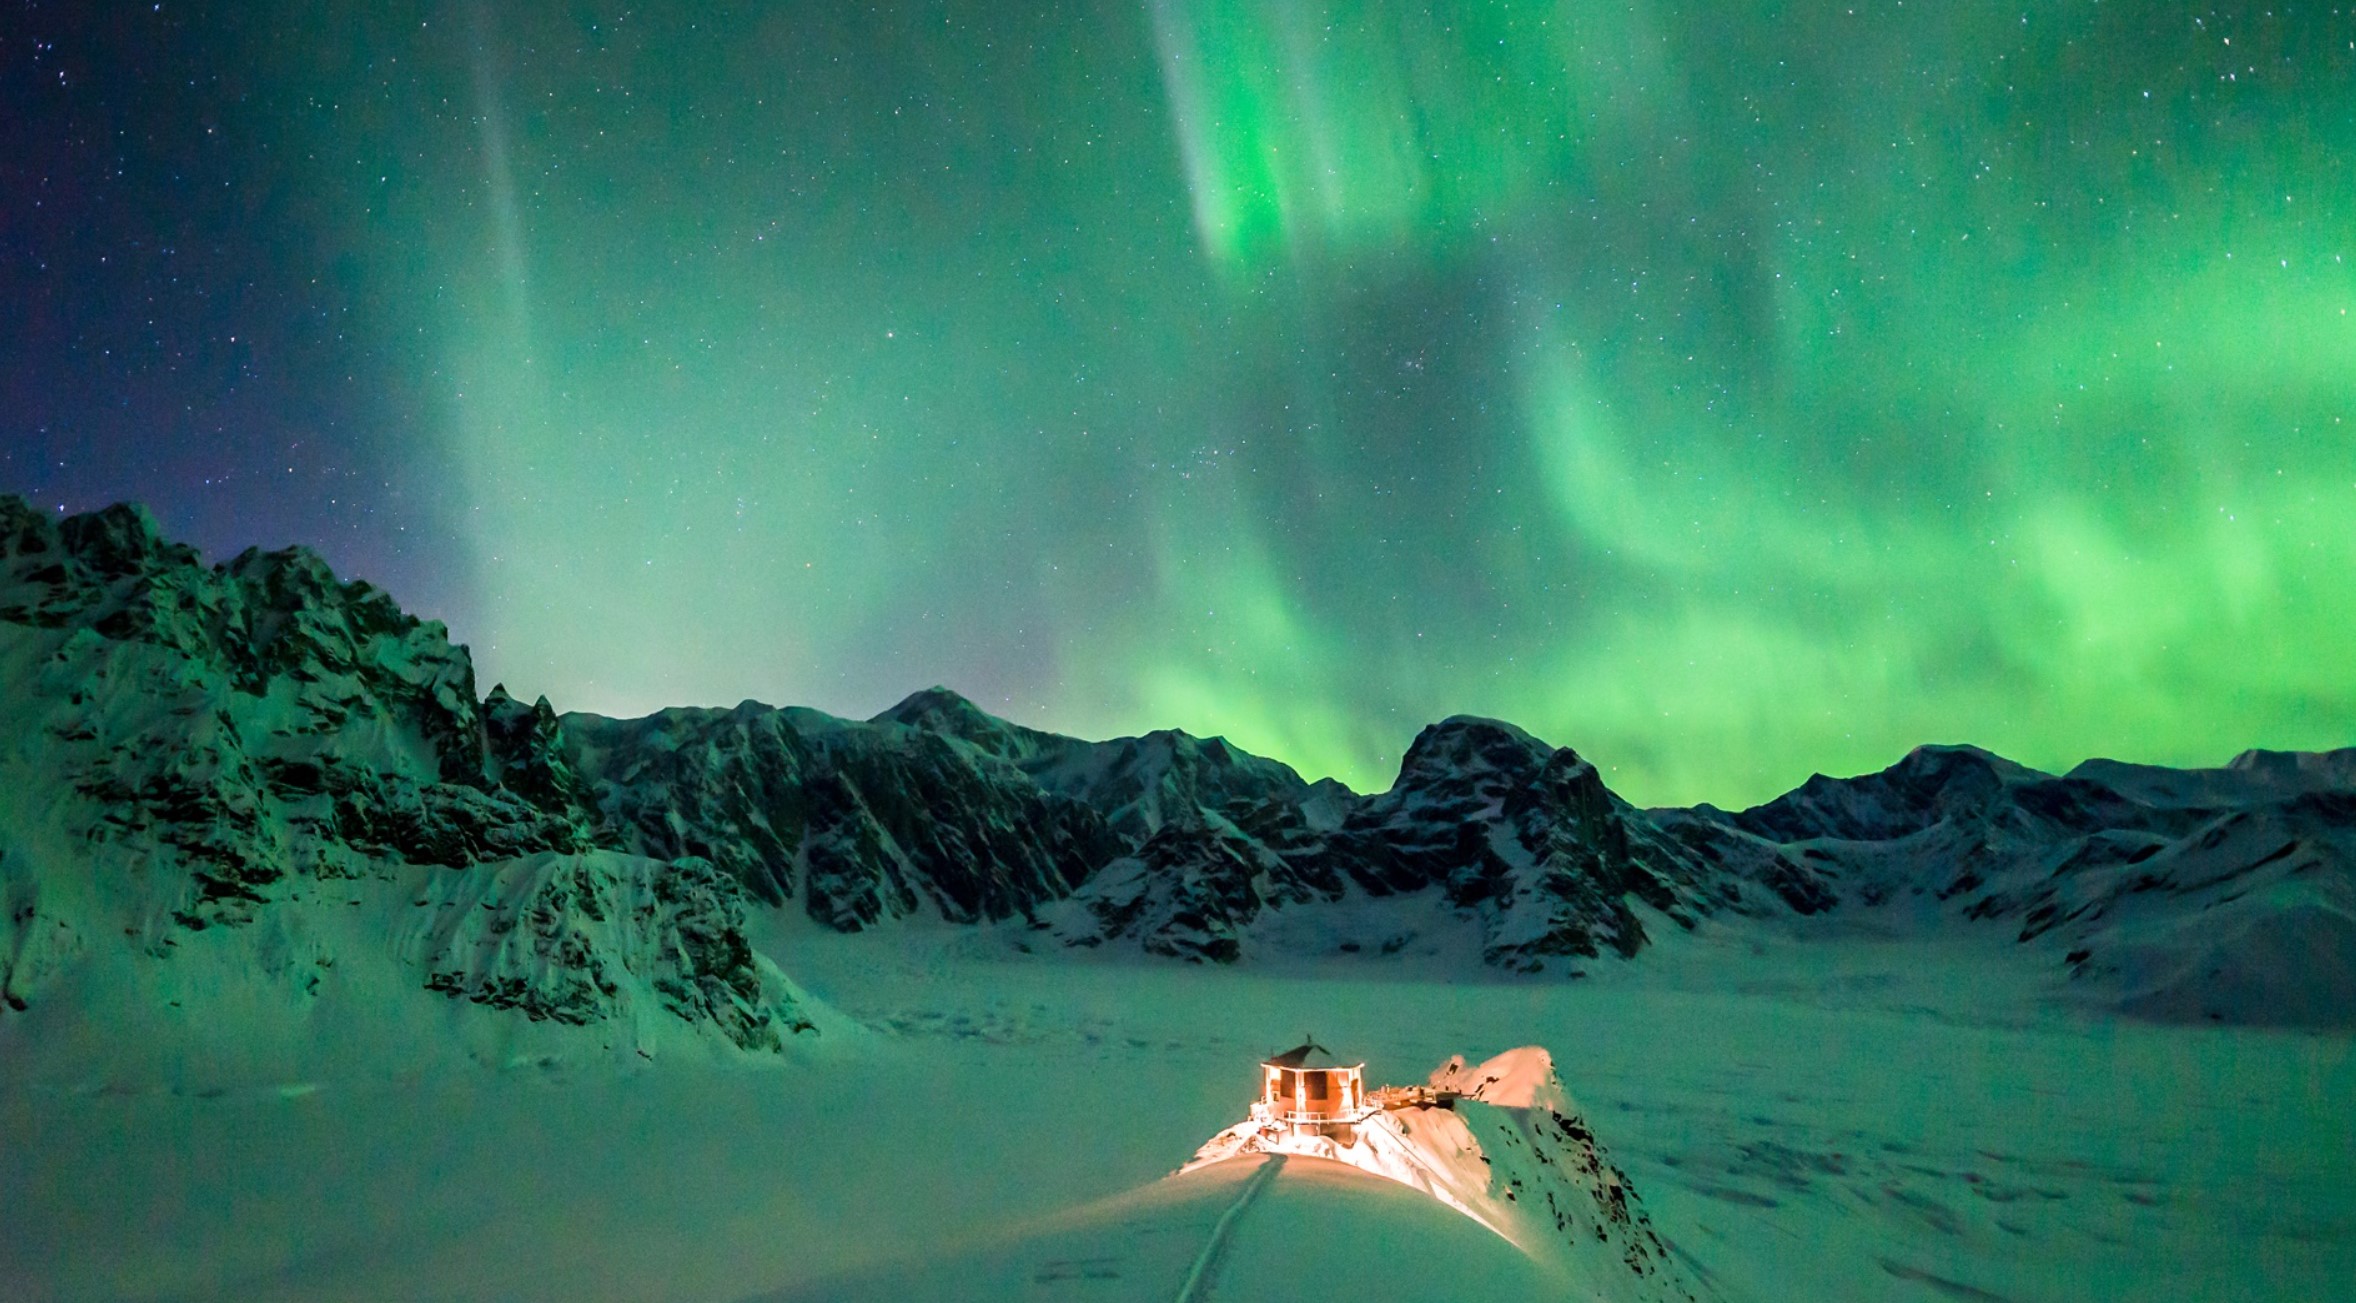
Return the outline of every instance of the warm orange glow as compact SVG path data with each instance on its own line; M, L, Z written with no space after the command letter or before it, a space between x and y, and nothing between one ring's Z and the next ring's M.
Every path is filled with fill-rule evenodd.
M1295 1067L1263 1062L1264 1078L1260 1103L1272 1116L1304 1125L1351 1118L1368 1108L1368 1098L1363 1081L1363 1066Z

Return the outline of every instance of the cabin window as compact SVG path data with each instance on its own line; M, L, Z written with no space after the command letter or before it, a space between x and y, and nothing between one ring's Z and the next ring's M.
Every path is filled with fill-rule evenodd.
M1308 1087L1308 1094L1313 1098L1321 1101L1327 1098L1329 1086L1329 1075L1321 1072L1307 1075Z

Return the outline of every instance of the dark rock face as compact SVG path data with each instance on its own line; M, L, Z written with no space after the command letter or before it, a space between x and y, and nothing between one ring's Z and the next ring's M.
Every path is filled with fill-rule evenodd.
M495 685L483 704L481 713L489 762L488 777L542 810L570 817L592 804L588 785L573 768L564 727L544 696L527 707L508 694L503 685Z
M1632 835L1644 847L1643 858L1656 864L1704 864L1724 870L1726 874L1705 890L1714 892L1723 904L1747 913L1762 913L1766 907L1746 897L1746 884L1756 884L1796 914L1811 915L1831 910L1841 899L1821 867L1779 845L1735 829L1714 809L1703 807L1693 810L1648 810L1643 822L1634 825Z
M1488 962L1527 972L1642 948L1649 917L1687 928L1707 914L1804 915L1905 903L2065 950L2073 972L2119 984L2155 1016L2334 1024L2356 1018L2356 749L2319 755L2250 752L2221 770L2180 771L2096 761L2056 778L1968 747L1923 747L1876 775L1822 778L1753 810L1634 810L1583 759L1498 721L1456 716L1422 731L1388 792L1364 797L1227 744L1170 730L1094 743L1009 724L945 689L926 689L866 722L753 703L616 720L524 703L497 686L478 703L468 653L365 583L339 581L308 551L250 552L211 568L131 506L55 522L14 498L0 498L0 731L24 743L0 764L0 992L12 1008L103 936L166 954L178 932L244 928L316 901L334 881L399 882L436 921L410 955L433 990L559 1023L614 1017L636 992L743 1047L765 1048L807 1023L745 935L746 904L789 905L846 932L921 913L964 923L1027 919L1071 945L1135 944L1154 954L1219 963L1245 957L1272 914L1416 894L1477 923ZM2308 992L2274 956L2287 948L2347 980ZM94 886L81 861L130 866ZM463 927L436 902L471 899Z
M571 758L619 845L662 858L691 855L709 859L771 904L799 896L812 917L844 931L928 908L955 922L1011 918L1066 895L1078 880L1121 848L1093 808L1040 786L984 749L944 734L904 726L855 724L810 711L775 709L748 702L731 711L676 709L631 722L568 716L569 734L580 741Z

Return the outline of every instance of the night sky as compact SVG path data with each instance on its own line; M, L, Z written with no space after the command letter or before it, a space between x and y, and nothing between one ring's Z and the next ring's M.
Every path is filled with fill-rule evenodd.
M1631 800L1748 804L1808 776L1879 768L1921 741L1971 741L2046 767L2091 756L2218 764L2242 747L2356 744L2356 7L2060 3L1401 3L1391 0L968 4L20 4L0 22L0 486L67 512L135 498L211 554L305 542L472 644L483 682L606 714L754 698L864 715L937 681L1021 722L1094 736L1179 725L1379 790L1419 725L1456 711L1500 715L1590 756Z

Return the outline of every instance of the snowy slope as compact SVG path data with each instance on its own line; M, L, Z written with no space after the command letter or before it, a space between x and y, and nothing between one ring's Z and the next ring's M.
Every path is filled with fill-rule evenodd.
M223 1017L240 993L266 1013L267 982L213 992L119 983L240 950L264 923L190 934L170 963L103 973L81 965L0 1029L0 1298L51 1301L728 1303L749 1297L879 1297L983 1303L1053 1297L1170 1299L1240 1181L1186 1215L1053 1240L1049 1231L1160 1180L1246 1107L1264 1054L1311 1027L1382 1080L1410 1078L1459 1049L1542 1042L1698 1298L1740 1302L2307 1300L2339 1297L2356 1266L2356 1171L2340 1103L2356 1094L2349 1036L2154 1024L2053 1007L2001 929L1903 930L1884 912L1834 912L1803 919L1714 919L1576 982L1482 979L1476 944L1451 968L1331 955L1313 964L1188 965L1112 950L1015 952L985 929L931 922L840 935L787 911L754 911L755 950L786 959L826 1029L777 1055L672 1053L690 1025L650 1009L658 1060L597 1052L632 1026L570 1027L400 988L324 981L306 1018L325 1037L273 1062L235 1062L227 1052L268 1024ZM1299 1279L1347 1285L1358 1298L1577 1298L1546 1265L1427 1194L1350 1169L1291 1159L1235 1226L1211 1299L1300 1297ZM166 1000L209 997L213 1054L150 1060ZM338 947L382 934L413 905L373 899L320 920ZM451 1054L453 1031L480 1038L485 1053Z
M1197 1170L937 1256L831 1277L747 1298L742 1303L900 1303L904 1300L1077 1299L1140 1303L1217 1298L1225 1303L1274 1303L1305 1298L1342 1297L1440 1303L1470 1298L1573 1299L1590 1297L1575 1279L1422 1194L1327 1160L1279 1157L1246 1157Z
M1089 1298L1107 1300L1283 1300L1353 1289L1378 1298L1546 1297L1617 1303L1691 1303L1697 1295L1656 1235L1625 1173L1610 1163L1565 1095L1544 1049L1511 1050L1470 1071L1458 1056L1433 1076L1466 1093L1448 1104L1378 1113L1345 1144L1246 1122L1213 1136L1181 1170L1148 1185L959 1244L857 1272L826 1277L763 1299Z

